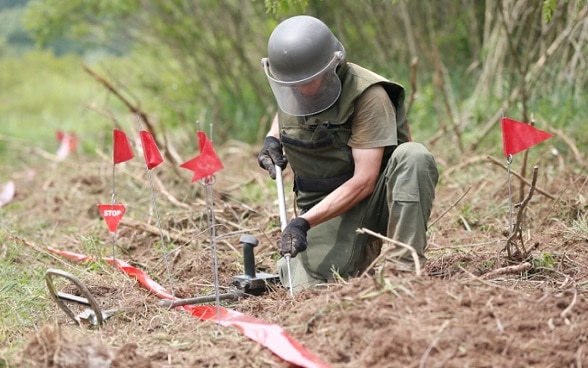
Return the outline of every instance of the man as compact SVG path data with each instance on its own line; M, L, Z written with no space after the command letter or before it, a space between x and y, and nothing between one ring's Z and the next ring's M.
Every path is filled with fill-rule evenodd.
M424 265L427 223L431 210L438 173L434 158L423 145L411 142L404 106L404 88L360 66L347 62L344 47L323 22L311 16L295 16L280 23L271 34L268 43L268 56L261 61L279 108L258 157L259 164L275 180L275 164L284 170L289 162L294 174L294 189L301 216L292 219L283 231L278 244L282 255L290 254L293 287L297 289L326 282L337 277L347 278L363 272L380 252L382 243L365 234L357 234L356 229L364 227L416 249L420 266ZM416 264L408 251L397 258L400 268L414 270ZM277 261L282 283L288 287L287 265L283 258Z

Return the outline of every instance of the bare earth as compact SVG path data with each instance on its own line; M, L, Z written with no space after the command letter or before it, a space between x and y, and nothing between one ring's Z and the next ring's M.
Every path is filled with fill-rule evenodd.
M397 273L383 256L371 274L298 293L292 300L287 290L279 287L262 295L222 302L223 306L283 327L293 338L332 367L588 367L588 180L586 170L540 160L537 187L554 198L536 191L526 207L523 236L527 258L509 261L505 249L509 219L507 176L503 169L482 157L468 165L450 166L440 160L442 175L431 220L428 260L422 276ZM50 161L32 168L17 164L14 175L18 191L12 209L15 239L30 249L30 257L21 260L23 267L58 268L71 273L87 286L102 308L119 310L102 328L76 324L53 302L49 311L39 311L48 321L26 332L30 340L14 366L31 367L283 367L292 366L267 349L243 336L237 329L201 321L184 312L159 306L159 299L138 285L135 281L101 262L90 266L48 254L46 246L96 256L111 257L113 240L95 205L112 201L112 166L106 157L73 155L60 163ZM152 205L149 181L141 159L116 167L116 199L129 207L116 235L116 256L142 270L169 290L170 284L165 259L168 263L176 297L211 295L213 291L211 240L207 222L204 185L190 182L190 173L181 169L177 175L168 161L152 171L158 211ZM244 273L239 237L244 233L255 235L261 244L255 249L258 270L275 274L276 240L280 230L274 185L256 165L254 148L234 143L218 150L226 168L216 175L214 203L221 293L230 287L232 277ZM165 234L162 248L157 223L158 214ZM66 282L57 285L60 290L75 293L71 285ZM519 180L513 179L515 198L519 198ZM513 170L519 170L522 158L515 158ZM289 187L292 175L288 169L284 181ZM507 266L521 267L514 273Z

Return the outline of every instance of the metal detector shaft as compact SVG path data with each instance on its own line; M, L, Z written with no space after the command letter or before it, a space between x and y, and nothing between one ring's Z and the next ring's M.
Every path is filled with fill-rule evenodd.
M160 302L160 305L171 308L186 305L193 304L201 304L213 302L217 301L217 294L202 296L198 297L182 299L170 300L164 300ZM244 294L239 292L226 292L228 293L218 294L218 300L236 300Z
M280 218L281 230L283 231L287 225L287 216L285 198L284 190L283 185L282 171L281 166L275 165L276 175L276 181L278 197L279 212Z
M278 197L279 212L280 218L281 230L283 231L287 225L287 216L285 199L282 176L282 171L281 166L275 165L276 175L276 181ZM291 255L288 253L284 255L286 260L288 273L289 285L290 296L293 297L292 277L291 272Z

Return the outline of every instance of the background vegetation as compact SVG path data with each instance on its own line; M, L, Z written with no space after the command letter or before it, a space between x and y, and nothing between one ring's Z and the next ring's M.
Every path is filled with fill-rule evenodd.
M89 138L108 134L112 122L104 116L111 113L123 120L129 111L82 69L83 63L106 79L156 122L156 129L173 134L174 128L193 130L196 123L213 123L216 142L234 139L255 143L263 136L275 107L259 62L266 53L267 38L277 23L288 16L303 13L314 15L324 20L345 44L350 61L361 64L403 84L415 97L410 116L415 139L448 142L457 148L455 160L480 148L497 151L499 147L496 123L502 115L529 122L532 114L540 127L563 129L584 145L587 140L583 127L587 118L583 103L587 96L587 7L583 1L476 1L446 0L423 3L419 1L313 1L179 0L160 2L140 0L71 0L64 5L60 0L12 0L3 2L0 10L1 134L36 141L44 137L53 137L54 129L74 130Z

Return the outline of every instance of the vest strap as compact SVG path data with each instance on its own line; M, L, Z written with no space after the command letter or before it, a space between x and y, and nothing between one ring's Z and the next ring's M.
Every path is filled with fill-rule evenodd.
M321 179L302 178L295 174L294 180L295 184L295 190L305 192L330 192L338 187L348 180L353 176L353 172L348 172L344 174L336 177Z

